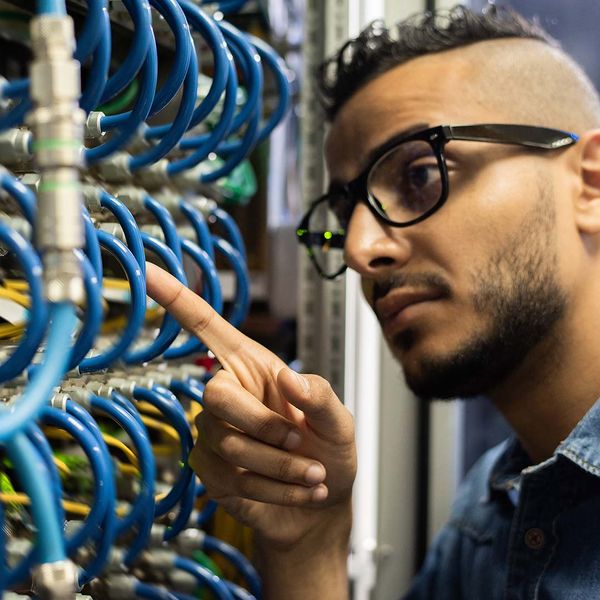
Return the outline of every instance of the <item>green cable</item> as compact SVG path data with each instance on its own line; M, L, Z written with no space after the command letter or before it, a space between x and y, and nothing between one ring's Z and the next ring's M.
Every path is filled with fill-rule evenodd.
M128 87L123 91L121 95L110 101L97 107L96 110L104 113L107 115L112 115L117 114L125 110L129 105L137 96L139 89L139 83L137 79L134 79Z

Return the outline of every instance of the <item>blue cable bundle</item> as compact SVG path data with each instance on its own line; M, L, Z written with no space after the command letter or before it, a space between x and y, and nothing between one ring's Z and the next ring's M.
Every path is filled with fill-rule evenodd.
M0 186L19 210L0 224L0 241L10 261L10 277L20 276L18 293L28 297L20 339L8 338L0 363L0 382L15 392L0 408L0 442L5 450L17 488L29 497L30 515L0 504L0 519L34 523L33 545L24 555L7 561L11 546L0 531L0 593L27 580L40 565L63 564L71 558L77 565L75 586L89 593L89 582L108 582L114 569L142 573L146 554L169 547L186 528L206 525L218 506L209 500L199 513L196 502L206 491L187 463L193 444L190 410L203 402L204 384L212 373L185 373L172 361L208 350L197 338L182 335L177 320L147 304L145 278L147 259L159 263L184 284L192 281L205 300L236 327L242 324L251 306L246 246L236 223L221 205L203 202L197 191L232 174L285 118L291 101L286 65L266 43L211 15L214 8L226 16L243 9L246 1L193 2L189 0L122 0L131 31L127 52L113 52L123 30L113 28L113 9L106 0L86 0L87 11L77 33L73 56L84 68L79 106L88 116L88 147L81 146L87 181L94 181L95 191L81 208L83 238L79 247L70 250L81 277L84 299L76 303L52 301L45 284L44 250L22 233L22 219L35 235L38 219L37 181L28 186L0 167ZM218 576L188 558L176 555L172 566L196 580L197 591L207 587L215 597L227 600L261 598L261 585L255 570L242 554L221 540L205 535L203 550L224 555L248 586L248 590ZM0 131L25 124L33 108L30 78L6 82L1 89ZM166 591L156 577L147 581L131 578L131 598L190 598L186 591ZM121 184L149 185L155 179L182 193L171 200L144 188L129 205ZM64 0L38 0L36 18L61 19L67 15ZM224 259L236 282L233 298L224 298L216 260ZM265 77L274 81L278 99L269 115L264 114ZM200 68L211 62L211 83L201 90ZM172 51L164 74L162 55L165 36L169 36ZM65 530L64 521L74 510L79 519ZM109 325L122 319L123 325L109 336ZM176 454L164 454L167 438ZM34 138L29 151L40 151ZM202 37L202 56L195 40ZM65 140L52 140L58 149ZM123 452L132 464L121 462Z

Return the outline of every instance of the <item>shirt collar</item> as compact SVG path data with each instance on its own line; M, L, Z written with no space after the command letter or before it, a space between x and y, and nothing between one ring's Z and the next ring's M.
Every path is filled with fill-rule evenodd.
M600 477L600 400L599 398L574 428L569 435L555 450L552 457L538 465L532 466L531 460L514 434L509 437L504 443L504 448L499 454L490 471L489 484L490 493L506 493L510 490L518 488L522 470L527 468L536 469L555 462L558 455L562 456L592 475Z

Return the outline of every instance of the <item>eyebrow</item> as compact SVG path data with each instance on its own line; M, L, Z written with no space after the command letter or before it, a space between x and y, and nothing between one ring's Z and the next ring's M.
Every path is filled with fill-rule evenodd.
M362 174L365 168L373 162L381 150L385 146L395 139L399 139L429 128L431 124L425 123L419 123L394 133L387 138L381 143L369 151L368 155L364 161L364 167L360 169L360 173ZM347 182L337 179L332 179L329 183L326 193L330 193L334 190L343 188Z

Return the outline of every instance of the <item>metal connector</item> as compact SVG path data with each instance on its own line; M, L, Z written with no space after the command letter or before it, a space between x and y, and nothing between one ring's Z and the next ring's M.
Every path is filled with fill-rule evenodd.
M77 569L74 563L69 560L64 560L51 563L44 563L33 568L32 573L32 588L35 594L42 600L66 600L74 598L77 588Z
M23 129L10 129L0 133L0 163L7 166L16 165L29 160L32 158L31 148L32 136L31 131Z
M95 167L99 175L106 181L112 183L125 183L131 181L132 177L132 174L129 168L130 155L125 152L118 152L103 160Z
M203 531L196 528L188 528L183 531L176 537L174 541L178 552L186 556L191 556L194 551L202 549L206 535Z
M83 166L83 128L86 114L78 106L81 91L80 78L80 65L73 57L75 42L73 20L65 15L42 14L32 18L30 28L34 59L31 68L31 96L34 106L29 122L33 132L33 155L41 176L38 188L38 216L36 224L36 244L43 256L45 289L48 299L53 302L69 301L77 303L85 298L79 264L72 251L83 246L84 234L81 212L80 170Z
M92 111L88 116L85 123L84 134L85 141L91 143L101 143L105 135L101 127L102 118L106 115L100 111Z
M155 163L136 172L136 180L142 185L147 188L152 189L160 188L170 182L170 178L168 174L167 169L169 162L167 159L163 159Z

